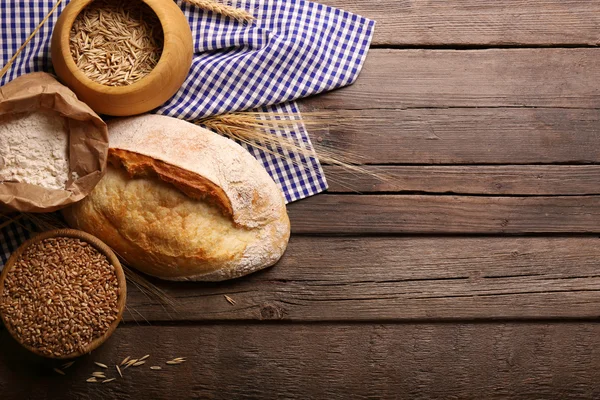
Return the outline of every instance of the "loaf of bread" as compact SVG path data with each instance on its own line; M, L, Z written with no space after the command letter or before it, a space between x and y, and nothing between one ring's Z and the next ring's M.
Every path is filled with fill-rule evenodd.
M89 232L107 243L132 266L145 273L168 280L194 280L217 281L239 277L272 265L277 262L284 252L290 235L290 226L282 193L259 162L243 148L234 142L193 124L170 117L154 115L143 116L109 121L109 165L106 175L87 198L64 211L65 218L72 227Z

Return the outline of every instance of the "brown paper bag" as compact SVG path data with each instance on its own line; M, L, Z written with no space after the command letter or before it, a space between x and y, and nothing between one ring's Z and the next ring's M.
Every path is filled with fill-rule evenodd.
M39 186L16 182L0 182L0 208L24 212L49 212L57 210L82 199L89 194L105 173L108 148L108 131L105 123L92 109L78 99L72 91L57 81L52 75L45 73L31 73L19 77L0 88L0 115L30 112L39 109L54 110L66 118L69 135L69 176L76 172L78 179L69 178L65 190L47 189Z

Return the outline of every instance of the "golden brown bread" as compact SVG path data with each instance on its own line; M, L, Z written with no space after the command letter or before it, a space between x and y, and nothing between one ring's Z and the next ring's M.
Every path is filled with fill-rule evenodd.
M70 225L93 234L111 246L132 266L148 274L171 280L220 280L239 277L274 264L285 251L290 233L289 221L281 192L260 164L244 149L232 141L189 123L169 117L149 115L109 122L110 164L106 175L87 198L63 212Z

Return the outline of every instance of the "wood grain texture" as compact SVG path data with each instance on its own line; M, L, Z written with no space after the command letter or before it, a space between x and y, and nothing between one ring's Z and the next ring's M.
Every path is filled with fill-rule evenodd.
M497 319L595 318L600 308L599 238L523 238L485 237L364 238L292 237L287 253L277 265L269 269L238 280L214 284L154 282L176 301L176 310L165 308L130 287L128 308L124 316L128 322L161 321L193 321L254 320L279 321L377 321ZM225 294L235 301L234 306L225 299Z
M457 399L565 399L598 398L600 392L597 383L600 378L600 325L579 323L495 323L491 324L422 324L250 325L121 327L106 345L92 355L79 360L61 376L52 371L53 365L33 357L10 345L0 353L0 388L5 398L76 399L116 398L121 399L282 399L326 398L331 399L427 399L434 398ZM89 384L84 381L94 369L93 360L112 365L106 375L117 376L113 365L129 355L138 357L151 353L149 365L162 364L165 370L150 371L148 365L124 370L124 378L105 384ZM189 361L177 366L166 366L163 361L175 356L187 356ZM0 332L2 343L9 340L5 332Z
M438 234L442 233L461 234L571 233L600 233L600 196L537 197L503 197L399 195L322 195L291 204L288 209L292 225L292 232L298 234Z
M600 45L600 2L585 0L554 0L532 1L497 0L486 2L474 0L430 1L386 0L376 2L368 0L323 0L322 3L340 8L377 20L373 44L377 46L454 46L477 45L484 46L507 45L539 45L543 46L570 45Z
M600 108L600 69L596 67L600 62L600 48L570 49L500 49L455 51L451 50L391 50L375 49L370 52L359 79L353 85L312 99L313 105L318 108L337 109L387 109L455 107L533 107Z
M348 399L388 398L425 399L432 398L563 399L600 398L600 325L596 323L600 311L600 200L598 184L600 157L600 48L485 49L484 50L371 49L362 74L353 86L303 101L306 110L327 110L339 121L312 135L315 142L358 154L369 169L381 169L395 178L383 184L328 168L333 192L290 205L294 234L287 252L277 266L241 279L213 284L152 281L175 300L176 310L165 307L130 285L125 321L107 343L69 369L65 378L52 372L53 363L28 355L0 327L0 391L5 398L76 399L199 398L230 399L309 398ZM415 1L323 0L327 3L377 19L374 45L403 47L592 46L600 44L600 2L577 0ZM149 364L126 372L126 378L105 385L85 383L97 360L111 365L129 355L137 357L151 353ZM181 355L189 362L166 370L165 360ZM372 195L346 194L345 181ZM164 371L149 371L148 365L163 365ZM381 195L405 191L420 194Z
M362 166L364 172L354 172L344 168L333 166L325 166L324 170L329 184L329 193L345 193L418 192L436 194L446 193L500 195L600 195L600 166L594 165L584 166L567 165L475 166L372 166Z
M331 121L335 121L319 130L312 129L312 140L318 145L342 150L351 154L361 163L380 164L398 163L405 164L477 164L600 163L600 110L559 109L493 108L461 108L457 109L363 110L333 110ZM324 107L338 94L332 93L319 98ZM311 111L310 100L302 103L304 110Z

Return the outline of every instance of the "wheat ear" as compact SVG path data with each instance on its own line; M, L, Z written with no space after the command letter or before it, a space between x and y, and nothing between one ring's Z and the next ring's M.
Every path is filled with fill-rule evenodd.
M255 19L251 14L244 10L236 8L232 6L226 5L214 0L183 0L187 3L196 7L219 14L224 16L229 17L241 22L251 22Z
M276 135L273 131L284 131L301 123L316 129L322 128L324 124L337 122L336 117L323 112L301 113L280 113L276 114L260 112L239 112L226 114L205 118L198 121L196 123L224 136L244 143L259 149L266 153L285 159L302 168L309 169L309 160L316 155L321 163L338 166L355 174L368 175L380 181L389 181L391 177L377 170L367 169L362 166L363 159L360 155L317 142L312 149L304 143L293 138ZM289 154L299 154L303 161L297 159Z

